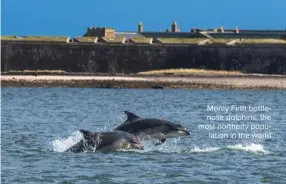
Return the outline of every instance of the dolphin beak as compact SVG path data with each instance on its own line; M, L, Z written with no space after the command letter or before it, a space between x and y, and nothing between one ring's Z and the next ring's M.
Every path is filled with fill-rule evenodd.
M134 144L135 149L136 148L137 149L144 150L144 145L138 141Z
M186 130L184 131L186 135L190 135L190 132Z
M144 150L144 145L140 142L137 140L132 143L132 147L133 149L137 149Z
M189 136L187 135L190 135L190 132L185 129L184 130L180 130L181 134Z

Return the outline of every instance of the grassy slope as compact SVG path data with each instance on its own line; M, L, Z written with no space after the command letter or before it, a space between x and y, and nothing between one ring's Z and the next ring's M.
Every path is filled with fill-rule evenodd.
M157 75L172 74L177 75L175 74L184 75L218 75L222 76L221 75L227 76L228 75L244 75L239 71L232 71L218 70L214 70L196 69L166 69L162 70L154 70L150 71L140 72L137 74L144 75Z

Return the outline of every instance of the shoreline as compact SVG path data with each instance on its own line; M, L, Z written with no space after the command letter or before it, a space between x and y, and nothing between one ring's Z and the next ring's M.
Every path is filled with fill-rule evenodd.
M142 89L147 88L160 89L197 89L252 89L277 90L286 89L286 76L264 75L251 75L243 76L245 75L231 76L207 76L203 75L189 76L167 76L163 75L157 76L129 75L53 75L19 75L5 74L1 73L1 87L77 87L100 88L129 88Z
M203 74L193 73L181 73L173 72L167 73L169 72L154 74L149 74L133 73L129 74L123 73L104 73L96 72L98 73L80 72L75 72L53 71L36 71L29 70L27 71L20 71L22 72L17 71L1 72L1 76L96 76L103 77L101 76L115 77L113 76L120 77L142 77L146 78L159 77L176 77L174 78L182 77L203 78L215 77L218 78L226 78L230 77L237 78L250 78L248 77L255 78L285 78L286 80L286 75L278 74L272 74L254 73L250 73L228 74L217 74L219 73L212 74L208 73Z

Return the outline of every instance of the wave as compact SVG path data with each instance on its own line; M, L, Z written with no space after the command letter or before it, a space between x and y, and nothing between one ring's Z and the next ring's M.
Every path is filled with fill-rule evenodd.
M265 150L263 145L261 144L250 143L246 144L242 144L228 145L221 147L203 147L199 146L187 147L181 142L181 138L173 138L175 139L170 139L165 142L165 143L156 146L155 143L157 142L156 140L142 141L141 141L145 148L144 150L131 150L133 151L143 153L153 152L170 153L206 153L213 152L221 150L232 150L243 151L252 153L257 154L268 154L269 152ZM52 147L51 150L57 152L63 152L77 143L83 138L82 134L78 131L71 133L70 137L64 138L58 138L55 140L51 142ZM121 150L124 151L131 151L129 150Z
M77 143L82 139L83 139L83 135L79 131L75 131L77 132L73 132L68 138L58 138L55 140L51 142L52 147L51 150L57 152L63 152Z
M227 148L233 150L237 150L249 152L256 153L265 153L265 154L269 153L269 152L265 150L263 145L261 144L249 143L251 144L241 145L243 144L238 144L231 146L227 146Z
M219 150L220 150L220 148L214 147L205 147L201 148L196 146L197 147L191 148L185 152L198 153L213 152Z
M246 144L244 145L242 144L228 145L224 147L207 147L201 148L197 147L191 148L184 152L198 153L203 152L213 152L221 150L235 150L248 152L256 154L268 154L269 152L265 150L263 145L261 144L249 143L251 144Z

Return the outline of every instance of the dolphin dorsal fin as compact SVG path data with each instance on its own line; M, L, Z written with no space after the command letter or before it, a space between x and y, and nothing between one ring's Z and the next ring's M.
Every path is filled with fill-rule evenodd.
M93 133L87 130L82 129L78 130L82 133L85 140L89 140L93 134Z
M135 120L136 119L140 118L140 117L131 112L127 111L123 111L125 112L127 116L127 120L125 121L131 122Z

